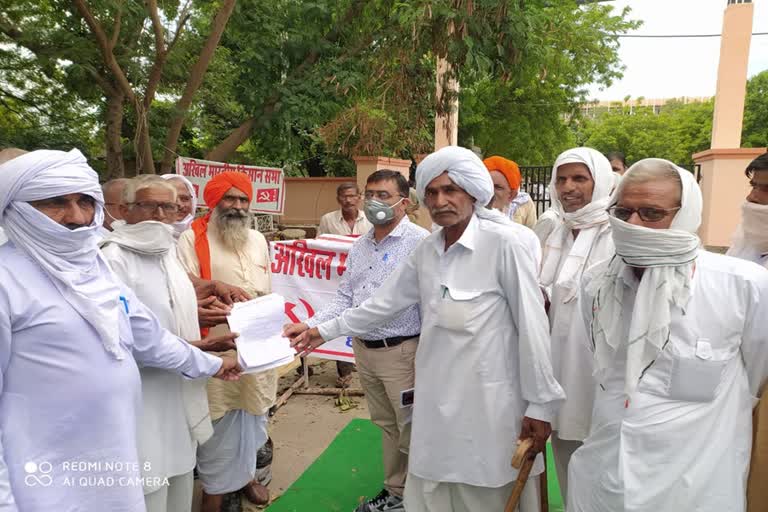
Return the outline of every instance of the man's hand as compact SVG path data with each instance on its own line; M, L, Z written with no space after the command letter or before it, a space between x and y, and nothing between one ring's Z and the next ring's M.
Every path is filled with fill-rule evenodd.
M242 370L235 358L228 356L221 356L222 364L218 372L213 377L226 381L235 381L239 379L242 372Z
M198 317L200 327L212 327L226 322L227 316L231 310L231 308L218 300L216 296L210 296L201 300L198 298Z
M295 334L295 331L301 327L294 327L303 325L306 329L306 324L294 324L286 326L283 336L291 338L291 347L295 348L299 357L304 357L310 353L325 342L321 336L317 327L300 331L300 334ZM292 335L288 333L294 333Z
M235 302L249 301L251 297L241 288L219 281L213 280L204 280L194 277L190 274L196 294L198 300L206 299L213 295L224 304L231 305Z
M218 281L213 281L214 286L213 294L217 296L223 302L229 306L235 302L244 302L250 300L251 298L244 290L236 286L231 285Z
M234 340L240 335L237 333L230 333L222 336L210 336L198 341L192 341L189 343L206 352L224 352L233 349L237 349Z
M308 324L301 322L303 323L288 323L284 325L283 329L283 336L292 340L292 339L309 329Z
M551 423L527 417L523 418L519 439L524 440L522 439L532 438L534 442L533 446L529 451L529 457L532 458L537 454L544 451L546 447L546 443L551 434Z

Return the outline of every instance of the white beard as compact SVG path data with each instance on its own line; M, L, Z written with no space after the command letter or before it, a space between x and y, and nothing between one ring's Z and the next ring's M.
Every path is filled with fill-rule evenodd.
M223 212L217 207L214 212L213 219L222 242L226 247L235 251L239 251L243 249L248 241L249 233L251 222L251 213L243 217L238 217L223 215Z

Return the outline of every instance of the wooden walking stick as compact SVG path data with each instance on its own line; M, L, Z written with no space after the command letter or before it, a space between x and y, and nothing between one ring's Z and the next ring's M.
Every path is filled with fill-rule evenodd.
M514 487L505 507L504 512L515 512L522 494L524 488L526 484L535 459L529 458L528 454L534 443L533 439L529 438L520 442L512 459L512 466L518 470L518 475Z

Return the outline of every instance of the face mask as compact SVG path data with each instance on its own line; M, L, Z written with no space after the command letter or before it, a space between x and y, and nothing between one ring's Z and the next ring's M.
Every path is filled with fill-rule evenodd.
M380 225L389 223L395 217L394 208L405 198L401 198L398 202L391 206L385 203L372 199L366 199L364 207L364 212L367 219L373 224Z

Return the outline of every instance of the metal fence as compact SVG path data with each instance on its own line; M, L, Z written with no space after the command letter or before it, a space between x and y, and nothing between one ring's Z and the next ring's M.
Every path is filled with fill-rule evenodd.
M552 166L520 166L522 178L521 189L528 193L536 205L537 215L540 215L551 206L551 200L548 189L551 177ZM693 173L699 184L702 179L700 164L678 164L678 166Z

